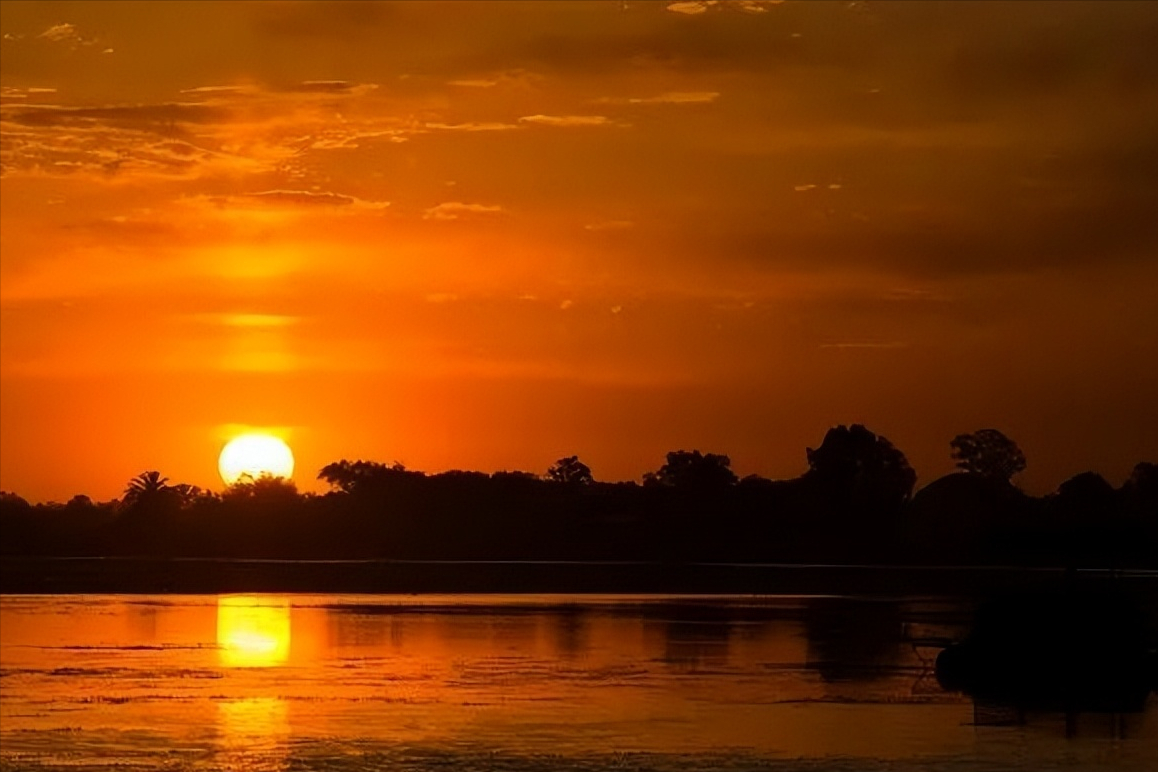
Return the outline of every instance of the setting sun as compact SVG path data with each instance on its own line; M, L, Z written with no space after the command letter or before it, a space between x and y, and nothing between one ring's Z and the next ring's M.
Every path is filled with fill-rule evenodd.
M218 464L220 475L225 483L231 485L246 477L255 479L264 475L286 478L292 477L294 466L293 453L287 444L279 438L269 435L252 433L239 436L228 442L221 452Z

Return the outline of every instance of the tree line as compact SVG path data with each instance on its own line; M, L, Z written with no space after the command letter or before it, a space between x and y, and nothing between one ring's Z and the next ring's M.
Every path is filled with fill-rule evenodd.
M932 564L1068 565L1158 567L1158 464L1140 462L1119 489L1094 472L1080 473L1043 498L1026 495L1012 481L1027 463L1016 443L995 428L953 437L949 450L959 469L913 493L918 478L903 453L884 437L858 424L830 428L818 447L806 449L808 471L786 481L734 474L729 456L685 449L667 453L663 464L637 482L600 482L577 455L559 459L543 473L451 471L428 475L396 463L344 459L324 466L317 476L331 487L325 494L299 493L291 481L274 477L244 478L219 493L170 481L155 470L133 477L119 500L98 503L80 494L64 504L31 504L13 493L0 493L1 555L122 555L278 558L370 558L472 560L600 560Z

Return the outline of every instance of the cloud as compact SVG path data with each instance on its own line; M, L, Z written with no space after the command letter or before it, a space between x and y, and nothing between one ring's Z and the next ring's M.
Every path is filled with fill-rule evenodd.
M390 206L390 202L367 200L330 191L273 189L265 191L232 195L217 195L213 196L201 195L183 197L182 202L188 205L233 209L253 205L274 207L282 209L335 209L347 211L367 211L382 210Z
M682 0L684 1L671 3L665 7L671 12L689 16L697 16L705 13L714 7L718 8L731 9L747 13L766 13L771 6L782 4L785 0Z
M302 82L296 86L280 89L285 92L359 95L366 94L379 88L378 84L368 83L357 83L341 80L311 80Z
M474 132L503 131L516 130L522 128L516 124L497 122L467 122L456 124L451 124L432 122L424 123L425 128L437 131L453 131Z
M539 125L559 127L581 127L614 125L609 117L598 115L572 115L560 116L539 114L520 117L519 121Z
M48 28L41 33L36 37L53 42L78 44L85 44L86 42L79 33L76 25L69 23L61 23Z
M672 91L649 97L633 97L615 98L611 97L594 100L598 104L697 104L710 103L716 101L720 95L719 92L711 91Z
M127 127L147 130L171 132L177 124L201 124L222 121L229 117L229 113L219 106L203 103L170 103L86 107L55 105L14 105L0 113L0 120L24 126L53 126L90 127L102 125Z
M6 87L0 87L0 101L7 100L25 100L35 97L44 97L58 93L56 88L42 88L32 87L28 88Z
M499 80L481 79L463 79L450 81L448 85L470 88L491 88L499 84Z
M256 94L260 91L257 87L244 85L211 85L184 89L179 93L188 94L224 95L243 94Z
M525 89L539 84L544 80L543 76L525 69L516 68L501 70L484 74L458 78L448 81L448 85L469 89L488 89L498 87L513 87Z
M262 201L268 201L299 206L345 206L372 209L382 209L389 206L389 202L379 201L369 201L346 195L330 192L303 191L295 190L270 190L256 193L243 194L244 198Z
M666 6L667 10L676 13L687 15L697 15L707 12L709 7L716 4L719 0L690 0L683 2L675 2Z
M410 135L429 131L411 119L378 115L365 110L348 119L336 114L335 100L360 100L374 87L342 81L307 81L305 86L273 92L250 85L207 85L184 90L191 101L87 106L27 103L30 95L47 93L43 90L6 91L0 109L0 174L53 175L87 173L100 179L119 180L139 174L187 179L206 176L282 172L295 179L303 167L304 152L355 148L367 141L405 142Z
M500 213L504 209L498 205L486 205L474 203L452 202L446 202L424 210L423 219L446 220L455 220L464 215L486 215Z
M253 171L269 167L257 159L205 147L177 123L166 123L161 116L181 113L162 109L154 112L144 108L120 111L109 108L53 109L43 106L13 109L14 105L5 105L0 108L0 174L26 173L36 175L87 174L99 179L116 179L136 175L188 178L205 174Z

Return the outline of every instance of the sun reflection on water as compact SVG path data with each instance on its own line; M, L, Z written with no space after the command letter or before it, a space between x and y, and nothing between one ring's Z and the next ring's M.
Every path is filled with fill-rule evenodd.
M217 640L222 664L233 667L269 667L283 664L288 659L291 639L290 604L286 599L277 597L245 596L225 596L218 599L217 614Z
M248 772L280 772L286 768L288 752L287 743L292 732L286 702L278 698L260 697L225 701L218 704L218 720L221 731L218 756L223 768L241 770Z

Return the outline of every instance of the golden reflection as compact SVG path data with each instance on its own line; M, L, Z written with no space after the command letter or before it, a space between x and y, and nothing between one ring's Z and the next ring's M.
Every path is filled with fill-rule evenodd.
M268 667L282 664L288 659L291 638L290 605L286 599L278 597L244 596L226 596L218 598L217 617L217 639L221 660L224 665L236 667Z
M287 703L281 699L262 697L225 701L218 703L218 719L222 734L219 749L221 765L229 769L243 769L249 772L279 772L286 768L287 745L291 732Z

